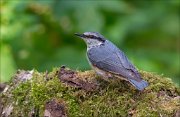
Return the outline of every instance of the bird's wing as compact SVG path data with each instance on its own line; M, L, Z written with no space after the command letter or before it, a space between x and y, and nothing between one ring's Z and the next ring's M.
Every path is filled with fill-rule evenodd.
M103 70L117 74L121 75L127 78L133 79L139 81L141 80L141 78L135 67L133 66L122 51L118 49L115 45L110 42L106 40L107 42L99 47L95 47L90 49L87 54L90 62L95 66Z

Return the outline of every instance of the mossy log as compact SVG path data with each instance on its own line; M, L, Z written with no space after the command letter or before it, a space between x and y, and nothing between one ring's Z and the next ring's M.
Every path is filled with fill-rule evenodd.
M124 117L128 116L137 117L169 117L174 116L178 117L180 113L180 88L176 87L170 79L160 75L143 71L139 71L143 79L149 82L149 86L145 90L141 91L136 90L135 88L126 81L114 79L109 82L105 81L100 77L96 75L94 71L74 71L64 67L59 68L54 68L52 72L47 72L41 73L35 70L27 71L19 70L14 76L0 95L0 104L1 106L0 111L1 116L8 117L40 117L44 116L49 117L92 117L90 116L99 117Z

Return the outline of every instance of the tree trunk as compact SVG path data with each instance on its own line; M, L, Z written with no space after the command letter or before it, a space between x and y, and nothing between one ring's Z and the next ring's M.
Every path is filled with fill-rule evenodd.
M110 82L105 81L100 77L95 75L94 71L83 71L85 72L71 70L64 67L58 68L54 68L53 72L47 72L41 73L35 70L29 71L19 70L14 76L1 93L0 96L0 112L1 116L6 117L18 117L16 116L25 117L27 116L32 117L40 117L44 116L49 117L86 117L90 116L101 117L110 117L131 116L135 117L144 116L150 116L157 117L155 116L166 117L174 116L178 117L180 113L180 88L176 87L171 80L162 76L147 72L143 71L139 71L141 75L144 80L148 81L149 85L145 90L141 91L136 90L135 88L126 81L115 79L110 80Z

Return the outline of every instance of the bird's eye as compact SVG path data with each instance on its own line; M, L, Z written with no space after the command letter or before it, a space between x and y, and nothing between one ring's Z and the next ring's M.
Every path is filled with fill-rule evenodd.
M87 36L90 38L91 38L95 37L92 35Z

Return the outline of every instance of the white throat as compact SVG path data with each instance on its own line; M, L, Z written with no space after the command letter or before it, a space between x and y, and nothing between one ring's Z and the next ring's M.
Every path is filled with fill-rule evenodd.
M91 39L86 39L85 41L87 45L87 50L88 50L94 47L95 47L99 46L103 43L99 41L94 39L93 40Z

